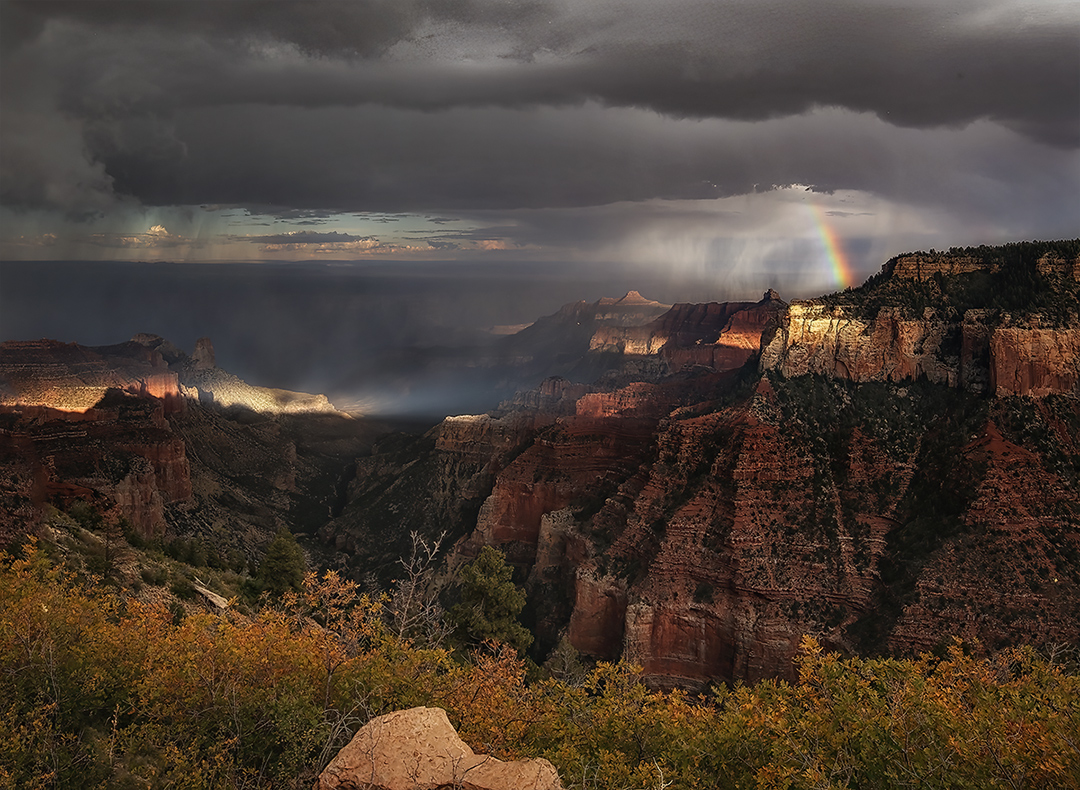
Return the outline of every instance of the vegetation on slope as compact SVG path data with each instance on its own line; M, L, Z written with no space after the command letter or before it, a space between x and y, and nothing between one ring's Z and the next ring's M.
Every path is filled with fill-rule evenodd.
M939 602L926 593L926 569L940 559L942 549L951 546L981 571L983 589L1012 594L1027 616L1042 618L1066 599L1078 576L1075 540L1080 518L1073 495L1080 477L1080 452L1074 440L1080 421L1080 404L1074 396L1056 395L1039 400L1017 397L987 399L971 392L921 380L907 383L857 382L817 375L790 378L771 377L788 438L803 445L814 468L815 491L835 492L840 508L824 496L824 506L806 509L804 527L835 538L841 530L857 538L865 536L863 514L887 516L892 523L878 569L874 603L868 610L851 612L858 620L844 627L850 648L868 656L889 651L888 639L907 607L915 602L932 609ZM988 455L976 449L991 424L1032 463L1026 481L1007 483L987 474ZM1007 612L987 610L978 615L986 648L992 650L1036 638L1021 625L1005 628ZM979 494L995 496L1002 523L989 526L971 510ZM878 474L867 477L866 461L853 465L857 441L870 441L880 454ZM951 584L964 587L957 564L939 578L935 590ZM1063 586L1048 599L1047 580L1061 578ZM861 571L869 557L857 547L853 560ZM1018 500L1023 500L1026 517L1008 515ZM1009 524L1025 524L1023 535L1012 539ZM911 471L903 480L901 464Z
M882 271L868 278L862 285L820 298L827 304L851 306L862 318L873 319L882 308L896 308L908 317L921 317L925 309L933 308L946 317L960 317L969 309L993 310L992 320L1002 311L1024 315L1039 314L1047 325L1063 325L1071 319L1075 321L1080 297L1080 282L1062 277L1046 276L1038 271L1037 263L1045 254L1073 261L1080 255L1080 239L1045 242L1023 242L992 246L953 248L946 252L937 251L908 253L894 257L883 266ZM938 275L922 281L892 276L897 260L911 256L942 259L957 258L973 259L986 265L986 270L944 276Z
M101 586L83 586L30 545L24 558L2 557L0 580L0 787L203 788L304 787L368 717L417 705L443 706L467 743L500 757L545 756L557 766L567 788L903 788L1080 787L1080 676L1076 668L1020 648L977 660L954 645L942 659L925 656L913 661L841 659L806 640L795 685L771 681L716 691L709 699L648 692L628 664L601 664L592 672L565 671L527 679L525 664L513 650L490 643L462 662L443 648L417 648L388 628L382 604L332 573L307 577L300 593L288 593L253 617L197 613L178 620L165 607L143 604Z

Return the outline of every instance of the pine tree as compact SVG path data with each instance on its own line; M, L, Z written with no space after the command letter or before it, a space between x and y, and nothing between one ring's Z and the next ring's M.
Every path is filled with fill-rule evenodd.
M528 647L533 641L533 635L518 622L517 618L525 603L525 593L512 582L513 569L507 565L503 554L490 546L485 546L475 561L462 569L460 600L451 611L451 620L456 624L459 634L469 643L479 643L488 640L502 642L520 650Z
M299 591L302 587L306 566L304 555L294 536L286 530L281 530L275 537L269 546L256 575L256 581L260 589L279 595L290 590Z

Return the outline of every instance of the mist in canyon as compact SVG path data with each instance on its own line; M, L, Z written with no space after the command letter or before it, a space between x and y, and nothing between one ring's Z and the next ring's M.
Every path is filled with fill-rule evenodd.
M199 337L211 337L220 367L258 385L327 394L338 408L378 416L406 416L437 420L448 414L485 412L530 382L508 379L497 358L499 340L569 303L619 297L631 290L663 303L760 299L764 289L775 286L786 299L809 294L818 283L780 267L756 284L709 271L691 275L635 268L564 263L311 263L229 263L207 264L60 261L0 262L0 338L11 340L52 339L94 346L123 342L140 332L159 334L190 353Z

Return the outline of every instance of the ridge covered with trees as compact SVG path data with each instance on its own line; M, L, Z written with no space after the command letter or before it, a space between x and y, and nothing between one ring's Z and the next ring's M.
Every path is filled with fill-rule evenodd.
M1080 259L1080 238L1068 240L1017 242L1000 245L986 245L904 253L892 258L883 265L882 270L858 286L819 298L827 304L849 306L864 318L873 318L881 308L896 308L911 316L921 316L926 308L938 310L945 316L962 316L968 310L977 309L989 311L988 320L998 321L1002 312L1010 312L1020 316L1038 314L1045 323L1059 326L1076 319L1080 295L1080 281L1067 277L1054 276L1040 271L1039 262L1046 259L1069 263ZM977 270L918 280L893 276L899 261L911 258L939 261L944 265L959 260L971 262Z

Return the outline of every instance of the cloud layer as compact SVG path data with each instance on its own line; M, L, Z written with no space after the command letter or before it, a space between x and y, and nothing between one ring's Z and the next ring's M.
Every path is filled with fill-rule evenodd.
M938 228L961 237L1059 235L1076 224L1080 135L1080 9L1073 3L959 0L955 2L852 0L609 2L458 0L269 0L113 2L1 0L0 204L19 217L35 211L71 221L176 206L238 206L297 217L344 212L395 212L475 219L473 237L430 234L416 243L352 232L349 238L246 236L266 252L336 253L461 248L608 248L650 213L684 224L718 209L687 205L679 220L655 202L709 202L800 183L822 192L854 190L875 201L948 215Z

